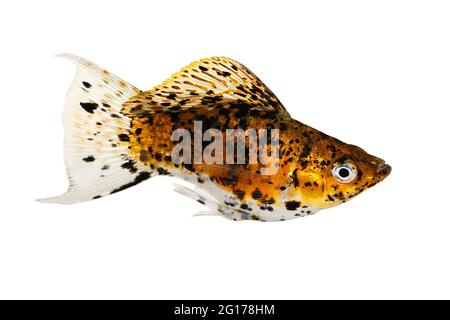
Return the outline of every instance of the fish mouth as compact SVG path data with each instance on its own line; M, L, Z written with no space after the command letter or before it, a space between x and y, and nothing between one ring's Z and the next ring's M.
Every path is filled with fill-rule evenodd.
M381 160L378 165L376 171L377 174L379 178L379 181L383 180L385 178L390 174L392 169L390 165L386 164L384 160Z

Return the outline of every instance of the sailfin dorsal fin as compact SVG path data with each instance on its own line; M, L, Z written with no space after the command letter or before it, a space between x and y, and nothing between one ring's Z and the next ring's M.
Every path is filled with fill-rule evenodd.
M213 57L194 62L183 68L159 85L150 90L135 96L123 106L122 112L131 115L139 115L161 111L161 109L179 108L186 109L202 105L208 105L221 102L239 100L251 105L265 105L267 109L286 112L285 108L272 92L259 78L243 65L231 59L224 57Z

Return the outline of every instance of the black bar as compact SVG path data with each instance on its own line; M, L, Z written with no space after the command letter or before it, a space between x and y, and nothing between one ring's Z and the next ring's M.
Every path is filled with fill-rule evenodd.
M439 311L438 306L442 307L443 303L435 304L431 307L419 301L313 301L285 300L166 300L124 300L88 300L30 301L1 301L1 309L3 314L12 314L15 318L27 316L35 318L42 317L46 319L66 319L67 317L80 319L114 317L114 319L202 319L299 319L332 317L330 319L340 318L349 319L365 319L369 317L382 320L386 318L399 317L403 319L406 315L410 314L419 319L431 319L432 314ZM447 316L447 307L441 314L442 318Z

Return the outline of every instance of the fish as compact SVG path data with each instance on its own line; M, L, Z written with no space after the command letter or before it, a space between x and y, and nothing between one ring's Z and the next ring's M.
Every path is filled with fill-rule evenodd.
M193 62L150 90L143 91L86 59L70 54L59 55L73 62L77 68L76 75L66 97L63 115L64 137L64 156L69 184L68 191L60 196L38 200L50 203L70 204L97 199L122 191L156 176L169 176L183 180L186 184L176 184L174 190L203 204L208 208L210 214L223 216L231 220L280 221L312 215L323 209L330 208L346 202L382 181L391 173L391 167L381 158L371 155L357 146L345 143L294 119L271 90L251 71L241 63L225 57L210 57ZM233 149L218 150L228 142L234 142L236 137L227 135L230 130L244 134L241 147L245 154L239 159ZM181 141L173 138L176 132L194 135L194 139L183 141L184 146L192 149L179 149ZM209 149L209 158L205 156L209 142L215 142L215 148ZM203 136L209 131L215 133L214 139ZM257 134L256 140L246 133L252 131ZM268 137L265 141L258 135L262 132ZM196 155L198 147L203 149Z

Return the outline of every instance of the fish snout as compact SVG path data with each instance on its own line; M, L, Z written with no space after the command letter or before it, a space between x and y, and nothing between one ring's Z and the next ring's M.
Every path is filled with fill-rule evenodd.
M383 179L389 175L392 169L390 165L386 164L384 160L380 159L381 160L378 164L377 166L376 173Z

